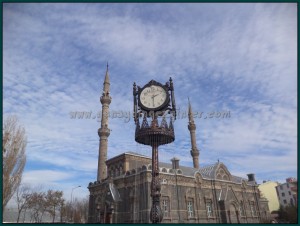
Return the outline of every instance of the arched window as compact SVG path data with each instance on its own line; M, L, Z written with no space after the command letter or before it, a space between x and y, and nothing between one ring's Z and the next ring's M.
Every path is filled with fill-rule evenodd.
M239 212L240 212L240 216L243 216L241 217L245 216L245 212L244 205L243 201L240 201Z
M254 201L250 201L249 203L251 214L254 218L257 214L256 211L256 209L254 203Z
M194 216L194 200L191 198L190 197L187 201L187 206L188 218L193 218Z
M164 217L170 217L170 202L169 197L165 196L162 196L161 201L161 207L163 214Z
M169 173L174 174L175 172L175 170L174 169L170 169L169 172Z
M222 179L222 176L219 174L218 173L216 179Z
M224 169L220 168L216 173L216 179L221 180L230 180L229 177L229 176L225 171Z
M210 200L206 200L206 205L207 217L209 218L213 216L213 215L212 200L208 199Z
M177 172L177 174L182 174L182 170L178 169Z
M223 180L229 180L228 176L226 174L224 175L223 176Z

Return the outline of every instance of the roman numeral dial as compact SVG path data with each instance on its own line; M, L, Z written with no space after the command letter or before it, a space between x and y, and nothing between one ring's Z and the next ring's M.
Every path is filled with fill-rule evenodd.
M168 94L166 92L164 88L160 86L154 85L149 86L151 87L147 87L142 90L140 94L140 103L145 107L149 109L157 109L164 105Z

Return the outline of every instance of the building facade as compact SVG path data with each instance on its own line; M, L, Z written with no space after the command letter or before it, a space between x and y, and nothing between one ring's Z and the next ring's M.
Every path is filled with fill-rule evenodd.
M248 179L243 178L232 175L224 164L220 162L197 169L189 167L180 166L179 160L175 158L172 164L164 163L160 163L161 197L161 206L164 216L162 223L257 223L264 219L268 218L269 214L268 204L267 200L259 196L258 186L255 181L253 174L249 174ZM108 175L107 179L101 182L97 181L89 184L90 196L89 222L114 223L150 223L150 209L152 204L150 195L151 175L151 158L135 153L127 152L108 160L107 162Z
M269 209L267 200L261 196L253 174L248 174L248 178L243 178L232 175L224 163L218 162L205 166L199 166L199 158L200 152L197 147L195 134L196 128L193 118L191 105L189 102L189 120L188 127L191 137L191 161L193 161L193 167L180 166L179 159L173 158L170 163L159 162L160 179L161 189L161 197L160 202L163 213L163 218L162 223L257 223L261 222L269 217ZM151 158L138 153L128 152L121 154L106 161L107 151L107 139L109 135L105 129L104 134L99 132L100 141L99 155L98 176L96 181L89 183L88 188L90 192L89 205L89 223L151 223L150 218L150 212L152 201L150 194L151 192L152 169ZM102 118L100 130L108 128L108 119ZM111 100L109 93L109 86L104 81L104 95ZM108 67L107 69L105 81L109 81L108 72ZM109 105L106 101L105 111L109 111Z
M279 184L278 182L270 181L265 181L257 187L260 190L261 194L261 196L266 198L268 200L268 204L270 213L272 213L272 211L276 211L279 209L280 203L279 205L279 200L277 195L276 188Z
M287 178L286 181L286 183L276 186L276 190L280 205L281 205L284 207L288 206L289 205L293 206L297 206L297 180L294 178Z

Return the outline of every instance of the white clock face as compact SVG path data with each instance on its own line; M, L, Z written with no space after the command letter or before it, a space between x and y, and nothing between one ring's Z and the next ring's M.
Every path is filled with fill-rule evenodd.
M166 91L160 86L152 85L149 87L145 87L147 88L143 89L140 95L140 101L142 105L150 109L155 109L163 105L164 104L167 97Z

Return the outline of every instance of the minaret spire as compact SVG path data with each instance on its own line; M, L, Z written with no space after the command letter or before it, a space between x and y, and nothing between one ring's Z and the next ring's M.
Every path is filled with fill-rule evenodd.
M194 122L192 109L191 104L189 99L188 97L188 102L189 106L188 107L188 111L189 121L188 128L190 132L191 140L191 145L192 147L191 152L190 152L193 159L193 162L194 168L199 169L199 157L200 153L197 147L196 140L195 131L196 133L196 126Z
M101 128L98 129L98 134L100 138L99 148L98 167L97 180L99 181L104 180L107 176L106 162L107 158L107 154L108 138L110 134L110 129L108 128L108 124L109 106L111 102L110 89L110 85L108 69L108 62L107 64L107 68L103 85L103 92L101 98L100 96L100 101L102 105L102 113L101 124Z
M188 96L188 106L189 104L188 109L189 122L194 123L193 114L192 109L189 98Z
M103 91L109 92L110 86L109 72L108 67L109 66L107 62L107 67L104 81L103 85L104 83Z

